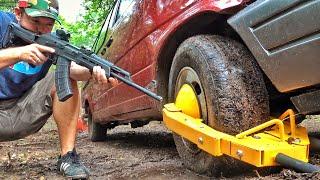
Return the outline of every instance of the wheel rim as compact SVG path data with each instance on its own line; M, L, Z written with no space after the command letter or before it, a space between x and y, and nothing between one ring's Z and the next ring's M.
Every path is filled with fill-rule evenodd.
M183 68L182 68L177 77L177 79L175 85L175 95L174 97L176 98L179 91L184 84L188 84L191 85L195 92L194 92L197 97L199 104L199 110L201 113L201 117L204 121L205 124L209 124L207 122L207 110L205 96L204 90L198 75L197 74L191 67L185 67ZM197 146L197 145L182 137L181 138L183 143L186 148L190 153L197 154L201 152L201 151Z
M193 87L189 84L184 84L180 89L175 99L175 106L181 110L181 112L196 119L200 119L201 117L201 111L200 113L201 108L199 106L199 102L197 96Z

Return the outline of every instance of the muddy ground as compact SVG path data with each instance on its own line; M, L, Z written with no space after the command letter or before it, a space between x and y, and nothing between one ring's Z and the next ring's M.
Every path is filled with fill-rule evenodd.
M88 140L88 134L84 132L79 133L77 140L77 150L86 166L90 168L91 174L91 179L156 179L160 180L173 179L186 179L190 180L205 179L213 179L190 171L184 167L176 151L171 132L166 129L161 122L152 122L148 125L140 128L133 129L128 126L120 126L108 131L107 141L94 143ZM17 141L0 143L0 179L64 179L56 170L56 163L59 147L57 132L54 123L50 120L42 130L38 133ZM227 178L222 175L216 179L320 179L320 175L316 173L310 174L297 173L292 170L286 169L281 169L277 173L263 176L255 171L248 172L247 174L242 174ZM310 130L314 132L319 130L320 121L316 119L312 119L309 123ZM311 163L320 165L320 155L316 154L311 154Z

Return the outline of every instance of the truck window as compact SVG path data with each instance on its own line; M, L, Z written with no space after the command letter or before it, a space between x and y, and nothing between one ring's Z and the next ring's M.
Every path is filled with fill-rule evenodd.
M121 0L118 12L116 18L115 22L116 21L117 21L123 17L126 17L131 12L133 7L132 5L135 0Z

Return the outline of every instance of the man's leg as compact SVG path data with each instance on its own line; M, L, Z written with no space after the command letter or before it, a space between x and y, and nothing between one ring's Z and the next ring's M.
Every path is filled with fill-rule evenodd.
M71 81L73 93L73 94L74 95L64 102L60 102L57 96L57 95L55 87L53 87L51 92L51 96L53 100L53 116L58 128L58 130L60 141L61 151L61 155L65 155L68 151L72 151L74 147L75 143L76 133L77 119L79 118L80 106L80 96L77 84L77 82L72 80Z
M20 139L37 132L43 127L52 113L52 99L50 95L50 91L54 83L54 73L47 73L46 77L36 83L31 89L26 92L21 97L8 100L0 100L0 141L10 141Z
M58 170L68 177L75 178L86 178L89 176L89 172L85 166L81 163L79 157L76 152L74 148L75 144L76 134L77 119L79 118L80 106L80 94L77 86L77 82L72 80L71 83L73 92L73 96L64 102L60 102L57 95L55 88L52 88L51 95L53 102L53 116L57 125L59 135L61 151L61 155L58 160Z

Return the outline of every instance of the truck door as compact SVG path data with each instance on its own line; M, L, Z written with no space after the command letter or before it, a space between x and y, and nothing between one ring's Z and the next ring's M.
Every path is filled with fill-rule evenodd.
M146 86L148 83L141 83L141 78L137 79L136 71L145 68L138 65L140 64L145 65L134 61L144 61L140 58L133 58L134 56L131 52L134 48L138 40L135 35L137 34L142 9L141 6L144 0L118 0L115 5L105 24L102 28L101 34L97 41L95 48L95 51L103 57L114 63L114 64L131 73L133 81L142 86ZM148 109L153 104L149 103L141 103L140 99L144 94L137 90L121 82L119 85L111 89L100 87L99 96L100 98L99 103L101 103L101 113L104 116L112 116L115 120L118 114L119 115L142 109ZM149 97L144 96L143 100L149 98Z

